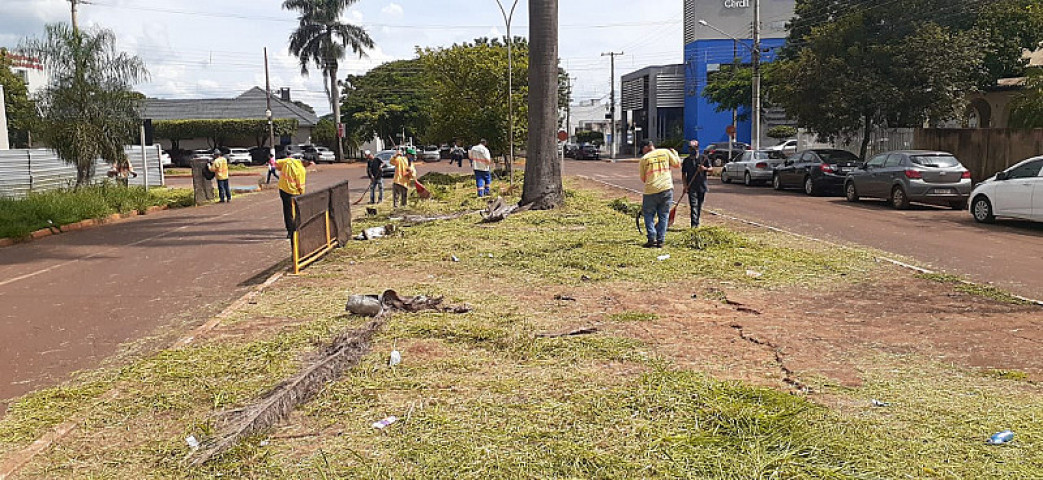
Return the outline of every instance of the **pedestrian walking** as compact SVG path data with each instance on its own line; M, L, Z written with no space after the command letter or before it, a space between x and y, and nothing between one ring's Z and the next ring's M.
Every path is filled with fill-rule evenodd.
M467 156L467 152L454 141L453 145L450 152L450 165L454 162L457 164L458 168L462 168L462 163L463 159Z
M680 167L681 162L677 153L671 149L657 149L652 141L646 139L642 144L642 151L644 155L640 161L640 178L645 184L642 209L647 235L647 243L642 246L646 248L662 248L664 243L669 219L669 211L671 207L673 196L673 179L671 169Z
M225 203L230 202L231 198L229 183L229 167L227 159L225 159L219 150L215 150L213 155L214 159L209 164L208 169L215 174L219 191L220 203Z
M367 163L367 175L370 180L369 190L371 198L369 204L383 203L384 191L382 167L382 161L374 156L371 151L367 150L364 153ZM376 199L377 190L379 193L379 203Z
M313 162L300 160L290 157L275 161L280 174L279 183L280 196L282 204L285 227L287 231L287 238L292 238L296 229L294 218L293 199L305 193L306 185L307 167L311 166Z
M689 154L682 163L682 176L687 192L690 209L691 227L697 229L700 225L701 213L708 190L708 173L712 168L711 162L706 155L700 153L698 140L692 140L689 144Z
M475 175L478 197L481 198L490 195L492 161L490 153L487 146L487 140L483 139L469 151L469 157L472 163Z
M276 162L275 157L273 153L269 153L268 158L268 173L267 175L266 184L270 184L271 179L274 176L276 180L280 179Z
M391 163L395 168L395 174L393 182L393 207L398 208L400 204L403 208L408 205L408 198L410 185L415 181L416 173L415 167L409 159L400 151L392 158Z

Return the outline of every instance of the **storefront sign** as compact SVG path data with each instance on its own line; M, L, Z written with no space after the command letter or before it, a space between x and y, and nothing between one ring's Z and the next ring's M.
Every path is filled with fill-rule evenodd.
M748 8L750 7L750 0L724 0L724 7L729 9Z

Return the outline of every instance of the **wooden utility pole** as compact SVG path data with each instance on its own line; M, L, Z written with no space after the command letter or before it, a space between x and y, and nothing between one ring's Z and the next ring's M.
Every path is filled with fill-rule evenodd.
M77 8L79 3L86 3L82 0L69 0L71 4L71 19L74 32L78 32L78 21Z

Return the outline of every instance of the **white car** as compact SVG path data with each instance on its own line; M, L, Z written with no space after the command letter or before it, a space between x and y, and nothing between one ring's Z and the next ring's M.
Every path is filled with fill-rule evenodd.
M252 156L247 148L231 148L229 152L225 157L230 164L237 164L248 165L252 163Z
M798 140L794 139L792 140L788 140L768 148L767 150L779 153L783 157L787 157L791 155L795 154L798 148Z
M319 162L335 163L336 159L336 154L328 148L324 147L315 147L319 155Z
M1043 221L1043 156L1028 159L1000 173L976 186L971 194L970 212L976 221L983 223L991 223L998 217L1004 217L1036 221Z

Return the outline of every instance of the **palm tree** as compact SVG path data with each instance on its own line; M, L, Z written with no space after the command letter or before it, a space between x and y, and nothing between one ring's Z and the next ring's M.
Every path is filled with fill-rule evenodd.
M125 140L133 137L140 125L141 95L131 90L132 84L148 79L148 73L141 59L117 50L113 32L103 29L77 29L66 24L54 24L46 26L46 37L39 39L27 39L19 49L28 55L38 58L49 74L49 83L38 98L43 113L40 123L44 143L53 148L61 159L77 167L77 188L90 181L95 163L100 158L114 164L124 164L128 161L124 149Z
M309 74L309 66L314 65L323 71L325 87L336 122L341 124L340 103L337 78L340 60L344 58L346 52L349 48L361 58L366 55L366 50L374 47L374 41L362 27L342 22L341 17L344 11L359 0L284 0L283 9L299 11L299 26L290 36L290 52L299 59L303 76ZM338 160L343 160L343 140L338 136Z
M551 209L561 205L564 200L562 180L562 166L558 156L556 139L558 116L559 73L558 62L558 0L530 0L529 5L530 28L529 63L529 111L528 155L521 205L528 205L535 209Z

